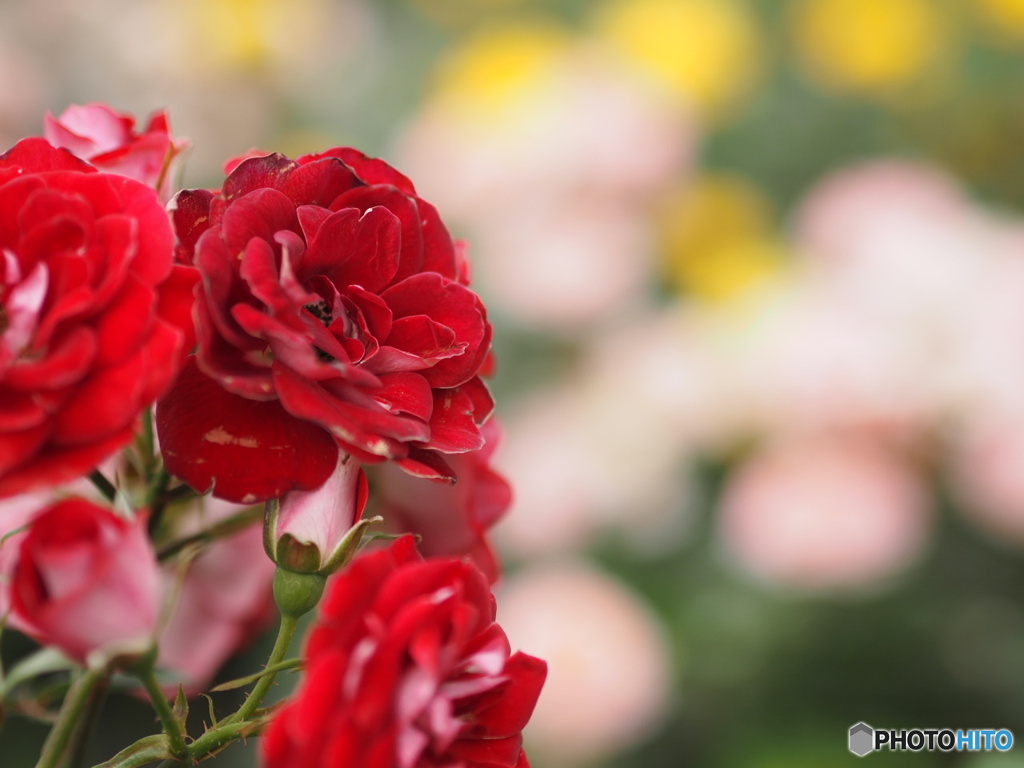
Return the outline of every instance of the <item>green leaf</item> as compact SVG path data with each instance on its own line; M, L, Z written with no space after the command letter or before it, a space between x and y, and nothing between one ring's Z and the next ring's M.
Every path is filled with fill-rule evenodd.
M211 689L211 692L220 692L237 689L248 685L257 681L261 678L269 674L275 674L281 671L300 668L304 663L302 659L292 659L283 661L267 667L258 673L223 683Z
M180 725L183 731L186 729L186 722L189 710L188 702L184 692L183 685L179 684L172 711L174 717Z
M374 517L361 519L349 530L330 556L329 559L320 572L330 575L344 567L357 553L366 530L369 526L383 522L383 518L379 515Z
M50 647L41 649L15 664L7 673L0 688L0 700L7 698L14 689L21 684L35 677L54 672L76 669L79 665L59 652L54 648Z
M168 737L163 733L142 738L107 761L94 768L136 768L160 760L173 759L174 757L170 749Z
M212 697L204 693L202 696L207 700L208 704L210 719L210 727L213 728L218 725L219 721L215 713L214 703Z
M25 531L29 529L29 522L8 532L1 537L0 538L0 546L2 546L7 540L16 535Z
M423 538L421 534L417 533L408 532L406 533L375 533L363 537L362 546L377 541L383 541L387 542L396 540L411 535L417 543L421 543Z
M205 544L223 537L229 536L246 528L262 519L264 512L260 507L253 507L226 518L198 532L166 544L158 549L158 559L163 561L172 557L190 545L195 544Z

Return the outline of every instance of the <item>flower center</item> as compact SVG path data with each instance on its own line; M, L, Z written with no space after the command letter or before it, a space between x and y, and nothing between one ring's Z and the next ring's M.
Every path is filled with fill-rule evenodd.
M325 300L321 299L319 302L307 304L304 308L326 326L329 326L333 319L333 313Z
M329 327L333 319L333 313L330 307L325 300L321 298L318 302L307 304L303 307L326 327ZM320 362L330 362L337 359L318 346L314 345L314 349Z

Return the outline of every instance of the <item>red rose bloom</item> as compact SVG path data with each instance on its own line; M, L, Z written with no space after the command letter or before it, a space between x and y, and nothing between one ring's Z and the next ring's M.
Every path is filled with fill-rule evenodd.
M103 173L41 139L25 139L0 158L0 497L41 486L62 483L85 474L131 439L138 414L169 386L189 334L191 297L195 270L173 266L173 237L168 217L153 190L132 179Z
M522 730L531 715L546 674L545 662L519 652L511 656L506 634L495 622L495 603L482 573L458 560L419 560L410 537L403 537L390 548L359 557L332 582L308 641L306 675L295 699L280 711L265 732L263 747L265 768L287 768L298 765L316 768L525 768L528 764L522 750Z
M467 287L464 263L434 208L417 197L410 181L387 165L347 148L290 160L277 154L244 160L228 175L221 192L185 191L176 198L174 217L181 259L195 264L203 276L195 310L199 350L159 408L157 423L168 469L193 487L230 500L247 503L321 485L337 464L339 448L364 462L394 460L407 471L422 476L453 479L453 471L441 455L476 450L484 444L479 429L494 405L478 375L490 349L491 330L482 301Z

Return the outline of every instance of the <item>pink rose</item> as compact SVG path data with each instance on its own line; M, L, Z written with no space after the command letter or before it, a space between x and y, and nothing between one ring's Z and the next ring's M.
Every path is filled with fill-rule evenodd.
M152 114L142 134L135 129L135 118L129 114L116 112L104 103L69 106L57 119L48 113L44 120L44 135L52 145L65 148L102 171L127 176L157 190L162 201L168 200L172 195L177 163L189 142L181 139L172 139L166 114L162 109Z
M198 351L158 408L157 424L168 470L195 488L243 504L276 497L289 490L318 488L335 468L340 450L363 462L392 460L415 475L453 479L454 472L442 456L480 449L484 441L479 429L494 405L479 376L488 356L492 332L481 299L465 286L465 265L434 208L417 197L410 181L389 166L350 149L335 149L293 161L278 155L245 159L230 173L220 192L183 192L176 198L174 215L180 258L195 263L203 277L196 304Z
M140 515L129 522L108 509L78 498L72 498L53 504L35 517L19 548L11 586L12 608L19 625L43 644L56 646L66 655L84 664L101 663L118 654L143 654L154 640L160 604L161 582L158 564L146 530L146 515Z
M10 607L10 585L19 547L27 532L28 522L52 500L50 494L41 492L30 494L24 494L0 500L0 620L7 616L9 626L13 623L18 628L16 619L9 615Z
M159 636L158 667L169 669L183 677L186 691L193 694L203 690L228 658L253 640L276 614L271 589L275 566L263 551L261 526L251 525L239 532L210 542L189 566L173 609ZM205 497L200 514L198 503L186 529L177 531L177 535L186 535L242 511L240 507ZM176 577L177 565L163 570L167 581ZM177 684L168 687L168 695L173 696Z
M263 747L265 768L356 766L367 768L431 768L456 765L465 768L526 768L521 732L531 715L546 674L545 662L522 653L511 654L507 636L495 621L495 603L481 572L459 560L420 560L410 537L404 537L387 549L362 556L332 581L308 641L306 675L294 700L281 709L264 734Z
M191 334L190 310L196 270L172 264L173 244L169 218L152 190L129 178L103 173L40 139L26 139L0 157L0 497L68 481L85 474L131 439L138 415L170 384Z
M500 566L486 534L504 515L512 502L512 489L504 477L492 468L490 460L499 443L502 431L493 417L482 429L488 443L481 450L455 456L450 460L460 480L454 485L418 478L401 471L392 465L383 465L375 474L374 490L380 494L378 505L373 510L383 516L389 529L417 534L419 550L427 557L466 556L494 583L500 574Z

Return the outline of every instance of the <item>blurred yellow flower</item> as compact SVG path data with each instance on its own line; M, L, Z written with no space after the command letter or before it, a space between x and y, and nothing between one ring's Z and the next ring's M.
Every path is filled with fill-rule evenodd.
M807 75L825 86L845 91L882 92L910 83L920 78L937 60L949 43L948 30L941 6L933 0L798 0L792 7L792 25L796 43Z
M569 47L570 35L550 22L538 21L507 25L484 30L466 39L461 46L440 62L436 79L436 88L440 97L482 115L514 109L516 100L541 84L559 56Z
M971 0L972 3L991 27L993 31L1003 37L1019 39L1024 36L1024 0Z
M169 5L185 23L192 64L219 69L253 69L267 64L303 60L315 55L323 41L323 33L330 25L327 21L328 9L323 0L187 0Z
M778 275L785 265L786 253L773 234L773 216L770 203L758 188L742 178L726 174L708 174L696 180L689 188L678 190L669 197L664 208L662 227L666 273L673 286L691 296L713 303L727 302L740 297Z
M756 23L747 4L733 0L613 0L597 10L595 22L598 33L620 53L690 102L705 116L718 114L736 104L738 97L748 92L753 81L761 58L761 47Z

